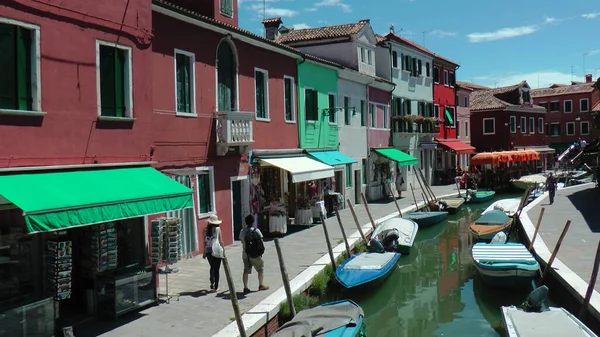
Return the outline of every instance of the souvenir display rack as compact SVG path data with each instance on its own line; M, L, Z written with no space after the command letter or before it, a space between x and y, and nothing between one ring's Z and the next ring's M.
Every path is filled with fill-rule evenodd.
M115 223L106 223L97 225L92 228L91 251L91 259L92 267L96 269L97 272L104 272L104 271L116 269L118 264L118 254L117 233Z
M72 289L72 269L73 265L72 256L72 241L48 241L47 245L48 251L48 265L49 291L57 301L68 299L71 297Z
M179 218L159 218L152 221L151 239L152 247L152 264L165 264L165 266L159 269L159 274L165 274L166 294L159 294L159 297L165 297L167 304L173 296L169 293L168 284L168 275L179 271L179 269L168 266L175 263L181 259L182 254L181 221ZM174 295L178 300L180 296Z

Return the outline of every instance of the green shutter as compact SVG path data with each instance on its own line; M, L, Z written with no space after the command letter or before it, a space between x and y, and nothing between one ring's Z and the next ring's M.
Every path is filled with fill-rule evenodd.
M328 99L329 117L329 122L331 123L335 123L336 121L336 112L337 114L336 107L336 96L334 95L328 95Z
M345 123L346 125L350 125L351 121L349 120L351 120L349 108L349 102L350 98L348 97L344 97L344 107Z
M362 159L362 166L361 171L362 179L362 183L365 184L367 183L367 179L366 164L366 160L364 159Z
M311 106L312 106L312 112L314 121L315 120L319 120L319 113L318 96L318 92L314 90L313 90Z
M198 184L199 206L200 214L204 214L212 211L211 195L210 184L209 180L210 176L209 174L199 174L198 177Z
M284 82L284 88L285 110L285 117L287 121L291 121L294 120L292 105L293 97L293 92L292 83L291 79L285 77Z
M177 112L183 112L190 113L192 112L191 99L191 63L191 59L189 56L182 54L176 54L176 74L177 84L176 82L177 90Z
M32 80L31 53L32 37L31 30L16 26L17 35L16 46L17 56L17 76L18 108L20 110L32 110L32 87L31 78Z
M265 89L265 78L264 73L259 71L255 71L255 88L256 110L257 118L266 118Z
M16 109L17 107L16 76L16 66L15 68L17 54L15 48L16 26L5 24L0 24L0 105L0 109Z
M228 43L224 42L219 44L218 55L218 111L232 111L235 106L234 85L234 62L233 53Z
M346 164L346 187L351 187L352 185L352 165L350 164Z

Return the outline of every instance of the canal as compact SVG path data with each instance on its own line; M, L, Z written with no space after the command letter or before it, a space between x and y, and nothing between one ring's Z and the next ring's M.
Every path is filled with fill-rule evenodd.
M415 244L410 255L401 257L398 269L378 288L363 294L338 294L338 296L350 297L361 305L365 312L368 337L435 336L504 336L500 305L520 305L531 289L518 291L493 288L487 286L477 277L470 253L473 241L469 233L469 225L495 200L506 198L521 197L514 194L505 194L497 197L491 202L480 204L464 204L460 212L451 216L444 222L430 228L420 229Z

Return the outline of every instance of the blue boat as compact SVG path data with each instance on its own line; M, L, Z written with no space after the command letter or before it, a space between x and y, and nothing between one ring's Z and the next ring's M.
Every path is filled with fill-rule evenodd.
M506 287L529 286L539 273L539 264L523 244L517 243L492 244L482 243L476 243L472 249L472 255L476 269L484 282L493 286Z
M408 213L403 215L402 218L414 221L420 226L423 227L431 226L443 221L447 218L449 213L445 211L430 211L428 212L414 212Z
M374 253L361 253L351 257L338 266L335 272L335 278L341 285L348 289L373 283L376 281L382 281L395 269L401 254L396 252Z
M494 191L470 191L470 190L466 192L465 201L468 203L482 203L490 200L494 197L496 192Z
M298 312L294 318L280 327L272 337L322 336L323 337L366 337L366 326L364 320L364 313L361 307L351 300L342 300L340 301L326 303L316 307Z

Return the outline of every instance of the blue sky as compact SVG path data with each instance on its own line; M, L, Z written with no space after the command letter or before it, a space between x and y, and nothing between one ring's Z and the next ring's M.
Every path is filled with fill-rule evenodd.
M420 44L433 51L459 63L461 67L457 73L457 79L494 87L514 84L526 79L532 88L543 87L553 83L569 83L571 79L582 81L584 73L592 73L596 79L600 74L600 1L580 0L382 0L266 0L266 17L282 17L285 26L298 28L315 27L354 22L364 19L370 19L375 33L387 34L392 24L397 33ZM262 35L263 0L241 0L240 5L240 27Z

